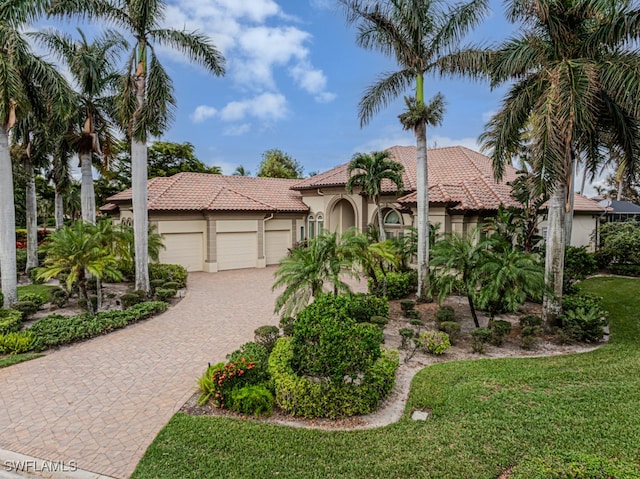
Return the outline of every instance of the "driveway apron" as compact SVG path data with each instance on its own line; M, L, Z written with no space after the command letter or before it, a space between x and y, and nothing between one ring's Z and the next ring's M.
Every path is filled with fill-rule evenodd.
M83 470L116 478L128 478L147 448L159 431L194 392L196 379L209 363L224 360L226 354L253 338L253 332L258 326L278 323L272 309L276 295L271 290L275 268L229 271L215 274L190 273L186 298L164 314L119 331L49 353L44 357L0 370L0 449L50 461L73 463Z

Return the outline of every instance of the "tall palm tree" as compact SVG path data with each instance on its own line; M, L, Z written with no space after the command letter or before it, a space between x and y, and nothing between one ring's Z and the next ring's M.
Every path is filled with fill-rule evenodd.
M633 46L640 34L640 14L624 2L599 2L595 0L570 0L559 2L548 0L510 0L506 14L512 23L521 22L523 27L517 36L508 40L492 53L490 71L494 87L509 81L513 83L503 102L501 110L491 119L482 138L485 147L490 148L497 179L501 178L509 155L529 122L531 159L533 168L540 173L551 187L548 211L549 224L546 245L545 279L549 293L544 296L543 315L547 326L553 326L561 310L564 258L564 252L567 241L566 216L570 212L573 195L573 174L576 160L582 152L599 147L606 148L616 145L632 165L638 157L640 78L640 58Z
M232 175L235 176L249 176L251 175L250 171L243 166L244 165L240 165L238 166L237 166Z
M418 263L418 298L424 297L427 289L429 254L427 141L426 127L429 123L442 117L443 101L440 95L435 97L430 104L425 103L424 82L426 74L445 73L456 74L476 68L485 58L480 49L458 49L461 40L468 31L479 23L488 10L488 0L476 0L450 7L437 0L339 0L347 9L349 22L358 24L358 44L365 48L377 50L384 54L395 58L401 70L382 75L378 81L367 89L359 107L359 116L362 125L367 124L375 113L399 96L405 90L415 84L415 96L406 99L408 110L400 119L404 127L415 131L417 147Z
M90 18L101 18L111 22L132 35L136 40L127 62L127 73L122 77L116 99L116 113L131 142L132 174L132 196L134 221L136 264L135 289L149 292L148 253L147 145L148 136L160 136L170 122L175 101L171 79L157 57L154 44L171 47L181 52L186 58L203 66L215 75L224 75L224 58L207 36L201 33L161 28L167 3L162 0L53 0L50 13L70 16L76 14Z
M50 104L66 101L70 94L70 90L64 79L52 66L33 54L23 33L23 29L42 2L10 0L0 5L0 269L4 306L8 307L17 300L14 191L9 146L9 132L13 126L33 108L42 105L34 99L33 93L37 92L50 100Z
M403 180L402 178L403 166L399 163L391 159L388 151L377 151L370 154L357 153L353 157L348 166L349 179L346 184L346 188L349 193L353 193L354 188L360 187L362 192L375 202L377 209L379 232L379 241L385 241L386 237L384 229L384 222L380 200L383 190L383 181L387 180L394 184L396 189L396 194L400 195L403 189Z
M112 123L109 117L113 110L113 89L117 76L114 66L120 52L124 51L128 45L124 38L117 32L110 30L89 43L83 31L78 29L80 39L75 42L69 34L52 31L35 33L34 36L60 58L68 67L77 86L78 113L73 120L71 135L67 141L79 155L81 174L81 208L83 221L95 223L96 213L96 204L92 168L94 155L103 156L102 144L108 153L114 141L110 129Z

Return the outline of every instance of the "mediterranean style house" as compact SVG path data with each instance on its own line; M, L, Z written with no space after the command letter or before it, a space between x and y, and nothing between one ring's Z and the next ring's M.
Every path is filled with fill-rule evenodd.
M304 180L292 180L192 173L180 173L168 178L153 178L148 182L149 220L164 237L165 249L160 256L161 262L182 264L190 271L214 272L244 268L260 268L277 263L295 243L313 237L323 229L342 232L354 226L363 230L376 221L377 209L372 200L356 191L352 194L347 193L345 186L348 179L348 162L325 172ZM430 223L440 225L439 231L465 233L483 222L485 218L494 215L500 204L518 206L510 195L511 189L507 183L516 179L516 168L507 167L502 183L494 180L491 159L465 147L434 148L428 151ZM388 150L392 158L403 165L404 191L397 192L394 185L384 182L381 204L387 238L402 235L405 228L417 224L416 199L416 148L412 146L395 146ZM592 233L605 209L594 201L576 194L572 245L590 245ZM102 213L111 217L117 223L131 223L133 218L131 190L126 190L109 198L109 203L100 208ZM543 220L540 226L543 236L546 228Z

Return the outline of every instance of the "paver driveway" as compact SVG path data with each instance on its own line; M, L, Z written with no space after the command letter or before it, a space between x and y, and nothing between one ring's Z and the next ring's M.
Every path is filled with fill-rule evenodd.
M216 362L245 342L252 339L254 328L264 324L278 324L272 312L275 296L271 291L274 268L257 270L228 271L216 274L190 273L187 295L179 304L162 315L120 331L50 353L44 357L0 370L0 448L51 461L75 461L80 469L118 478L129 477L145 450L163 426L194 392L195 378L201 374L208 362Z

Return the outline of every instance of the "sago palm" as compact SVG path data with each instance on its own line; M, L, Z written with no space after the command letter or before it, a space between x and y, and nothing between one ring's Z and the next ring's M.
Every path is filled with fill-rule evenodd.
M503 43L492 55L490 70L493 87L512 82L499 112L490 120L483 138L484 146L491 150L496 176L500 180L524 129L530 129L529 148L533 167L551 187L548 211L548 229L546 245L545 277L549 293L545 296L543 315L547 326L554 326L561 309L564 251L567 243L566 218L571 209L573 194L573 173L580 154L600 148L619 150L627 160L630 173L639 157L640 59L635 43L640 35L640 13L627 2L602 2L595 0L511 0L506 7L509 21L523 25L517 35Z
M4 306L8 307L17 300L14 190L9 145L9 132L16 122L26 116L34 107L45 106L34 101L34 91L40 97L49 99L48 105L63 103L71 96L71 92L63 77L51 66L33 53L23 32L30 18L36 13L42 2L11 0L0 4L0 269Z
M375 202L377 209L379 232L379 241L385 241L386 237L384 229L384 222L380 199L383 192L383 181L386 180L392 183L395 187L397 195L400 195L403 189L403 180L402 178L403 166L390 158L389 153L385 151L377 151L370 154L356 153L348 165L349 178L346 184L346 189L351 194L357 186L363 193Z
M134 219L136 275L135 288L149 292L148 253L147 142L150 136L160 136L169 126L175 101L171 79L156 55L155 45L173 48L181 52L186 59L199 64L215 75L224 75L224 58L206 35L195 31L178 30L162 27L167 5L164 0L53 0L50 13L71 16L76 14L89 18L105 19L133 36L135 42L127 60L126 73L121 80L116 98L116 114L131 143L132 175L132 195Z
M383 74L376 83L367 89L360 103L359 114L362 125L368 123L374 114L414 85L415 95L406 99L408 110L401 118L404 127L414 130L417 144L417 159L418 297L424 297L427 288L429 255L427 139L426 127L428 123L441 120L444 101L440 94L429 104L425 103L425 75L441 73L457 74L469 70L477 71L486 56L480 49L459 49L460 40L484 17L488 10L488 0L473 0L467 3L450 6L440 0L339 0L347 9L349 21L358 25L358 44L365 48L379 51L395 59L400 69L395 72Z

